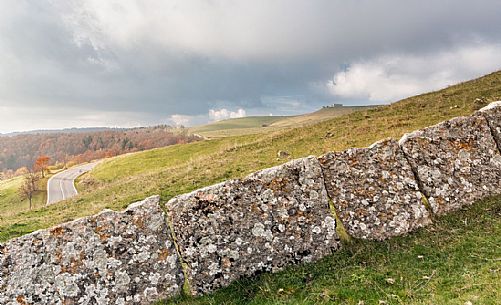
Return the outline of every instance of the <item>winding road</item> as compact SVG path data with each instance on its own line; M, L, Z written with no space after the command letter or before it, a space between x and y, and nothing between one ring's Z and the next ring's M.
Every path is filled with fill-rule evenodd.
M93 162L87 164L81 165L68 169L56 174L49 179L47 183L47 205L53 204L60 201L70 198L77 195L77 191L74 184L75 179L81 175L93 169L99 162Z

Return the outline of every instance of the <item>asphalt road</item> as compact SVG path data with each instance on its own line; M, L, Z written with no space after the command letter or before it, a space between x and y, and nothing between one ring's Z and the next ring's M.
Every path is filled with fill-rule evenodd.
M96 166L98 162L90 163L78 166L65 170L53 176L48 180L47 185L47 205L49 205L72 197L77 195L77 191L74 184L75 179L86 172L90 171L92 169Z

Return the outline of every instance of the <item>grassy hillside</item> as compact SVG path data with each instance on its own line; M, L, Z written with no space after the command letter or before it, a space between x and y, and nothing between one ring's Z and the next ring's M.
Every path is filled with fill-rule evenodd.
M470 114L483 104L475 103L475 99L482 97L486 100L501 99L501 71L476 80L450 87L443 90L406 99L391 105L356 112L304 127L250 135L221 138L213 140L172 146L128 155L112 159L100 165L80 180L79 189L83 191L80 196L46 208L40 208L27 212L20 212L0 219L0 240L5 240L34 230L95 213L105 208L122 209L132 202L153 194L160 194L163 200L167 200L176 195L231 178L242 177L254 171L283 163L287 160L277 158L277 151L282 150L289 152L291 158L322 154L327 151L342 150L351 147L363 147L385 137L399 137L405 133L417 129L457 116Z
M11 179L0 181L0 222L11 217L16 216L29 210L29 201L26 199L21 199L19 195L18 191L23 181L23 176L19 176ZM46 202L46 184L47 178L39 181L39 190L34 194L33 203L33 209L42 209ZM17 224L13 224L13 228L17 228Z
M341 107L327 107L312 113L295 116L257 116L224 120L206 125L190 128L190 132L196 133L212 139L215 138L244 135L277 131L293 127L299 127L320 122L340 116L366 109L375 108L368 106L343 106Z
M288 118L289 117L283 116L251 116L247 117L230 119L219 121L205 125L196 127L190 128L190 131L202 134L208 132L223 130L239 129L252 128L257 128L266 127L270 125L275 122Z
M434 224L405 237L396 238L383 242L356 241L344 244L341 250L316 263L300 266L292 266L277 274L265 274L258 277L239 281L210 295L198 298L182 297L173 300L157 303L163 305L180 304L206 305L255 304L263 305L282 304L339 304L362 305L395 304L418 305L432 304L443 305L469 304L496 305L501 298L501 196L477 204L468 210L458 212L435 220Z
M241 177L256 170L283 163L287 160L277 158L277 151L284 150L290 153L290 158L321 154L327 151L366 146L385 137L399 137L404 133L457 116L470 114L489 101L501 99L501 71L479 79L435 92L406 99L392 105L363 110L299 128L271 130L263 133L229 137L163 148L121 156L104 162L79 180L80 196L46 208L37 208L32 211L21 210L12 193L16 181L0 182L0 241L55 224L98 212L104 208L122 209L132 202L153 194L161 194L163 201L176 195L230 178ZM396 238L383 242L344 242L343 249L314 264L292 266L277 274L264 274L255 278L241 280L211 295L198 298L184 296L158 304L344 304L356 305L383 304L497 304L501 296L501 195L478 203L469 209L435 219L434 224L405 237ZM485 102L474 102L480 97Z
M291 127L302 126L320 122L329 119L352 113L356 111L365 110L371 109L377 106L343 106L341 107L326 107L312 113L302 115L286 117L271 124L270 127L278 128L283 127Z

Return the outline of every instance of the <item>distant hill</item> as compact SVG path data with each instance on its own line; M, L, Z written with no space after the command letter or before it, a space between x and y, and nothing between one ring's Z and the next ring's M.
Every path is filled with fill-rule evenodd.
M200 126L193 127L188 130L193 133L199 134L207 138L216 138L265 132L274 131L287 128L303 126L316 123L357 111L370 109L377 106L347 106L338 105L325 107L315 112L302 115L292 116L253 116L224 120Z
M138 151L175 144L192 142L200 139L188 134L186 129L179 129L166 126L149 127L125 129L115 128L76 128L61 130L45 130L10 134L0 137L0 173L5 177L10 177L19 168L32 166L36 158L41 155L49 155L51 164L60 163L79 163L101 158L114 156L125 153Z
M119 128L99 127L87 127L83 128L70 128L60 129L36 130L17 132L6 133L4 134L0 133L0 137L3 136L9 136L9 137L21 135L25 135L46 134L57 134L80 133L88 133L106 131L117 131L130 129L132 128Z

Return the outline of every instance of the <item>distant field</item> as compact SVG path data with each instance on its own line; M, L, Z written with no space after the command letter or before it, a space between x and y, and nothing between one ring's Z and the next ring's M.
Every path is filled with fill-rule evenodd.
M242 118L230 119L216 122L206 125L190 128L189 131L193 133L199 134L207 138L215 138L235 136L275 131L282 130L288 128L295 128L320 122L357 111L374 108L374 106L341 106L337 107L327 107L312 113L295 116L254 116Z
M250 128L256 128L267 127L275 122L288 118L287 116L250 116L241 118L229 119L216 122L206 125L190 128L190 132L199 133L211 132L221 130L241 129Z

